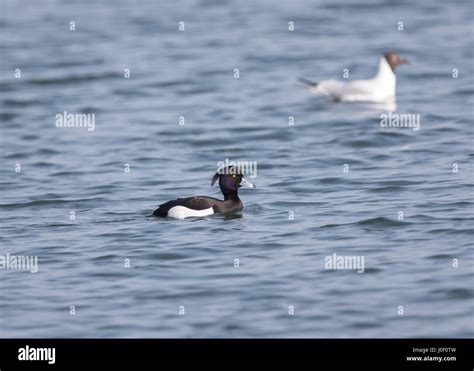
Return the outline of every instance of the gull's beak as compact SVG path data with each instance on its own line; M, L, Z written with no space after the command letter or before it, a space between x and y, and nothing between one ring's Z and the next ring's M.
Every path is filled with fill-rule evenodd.
M241 186L248 188L256 188L254 184L250 183L249 181L242 177L242 179L240 183L240 187Z
M405 59L400 59L398 64L411 64L409 60Z

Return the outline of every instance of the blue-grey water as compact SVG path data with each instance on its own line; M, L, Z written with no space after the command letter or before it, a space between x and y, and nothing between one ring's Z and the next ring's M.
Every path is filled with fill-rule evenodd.
M471 0L439 1L213 1L0 1L1 228L0 255L38 256L38 273L0 269L0 337L470 337L474 336L473 211L473 6ZM338 104L312 94L297 82L297 77L342 79L343 68L350 70L349 80L374 76L381 53L393 48L412 63L398 69L396 113L420 114L420 128L380 128L380 116L389 108L365 104ZM220 160L257 161L256 189L240 191L245 209L233 216L215 215L201 219L163 220L148 217L159 204L178 197L201 195L220 197L220 192L209 184ZM55 115L62 112L95 114L95 130L55 127ZM365 271L325 269L325 258L333 254L364 257Z

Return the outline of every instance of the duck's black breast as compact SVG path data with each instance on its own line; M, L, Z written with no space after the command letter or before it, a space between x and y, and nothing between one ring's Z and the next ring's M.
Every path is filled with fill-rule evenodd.
M161 205L154 211L153 215L160 217L166 217L170 209L176 206L183 206L190 209L197 210L201 210L208 209L212 207L221 201L215 198L204 196L199 196L195 197L179 198L175 200L169 201Z
M243 208L243 204L240 199L231 199L224 201L220 201L213 206L214 212L217 213L228 213L237 211L242 209Z

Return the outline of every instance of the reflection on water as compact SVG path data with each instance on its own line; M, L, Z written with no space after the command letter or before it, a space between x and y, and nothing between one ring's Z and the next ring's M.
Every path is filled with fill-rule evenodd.
M235 219L239 219L243 217L244 216L240 213L233 213L229 214L224 214L224 220L227 221L233 220Z

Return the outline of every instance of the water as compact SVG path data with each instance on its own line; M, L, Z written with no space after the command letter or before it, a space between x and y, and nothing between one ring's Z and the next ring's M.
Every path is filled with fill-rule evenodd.
M0 21L1 49L1 254L38 255L39 273L0 270L0 336L11 337L473 337L472 118L473 112L472 5L468 0L444 2L330 1L169 1L59 2L2 0ZM360 104L336 104L311 94L295 81L301 76L312 79L341 78L343 68L349 68L351 78L367 78L375 73L380 53L393 48L413 63L398 70L397 112L421 114L421 129L380 129L380 116L387 108ZM202 219L160 220L148 217L158 204L173 198L195 195L221 196L209 183L219 161L227 159L258 161L257 189L240 192L245 208L233 217L214 216ZM96 114L96 130L55 127L55 115L64 112ZM325 269L325 257L334 254L365 257L365 272ZM185 32L178 32L178 22L185 21ZM288 21L295 21L295 31L288 31ZM21 68L21 79L14 79L15 69ZM294 126L287 125L289 115L295 118ZM75 21L76 31L69 31L70 21ZM399 20L404 22L404 31L397 30ZM239 68L240 78L234 80L234 69ZM122 76L128 67L131 78ZM186 124L177 124L182 115Z

